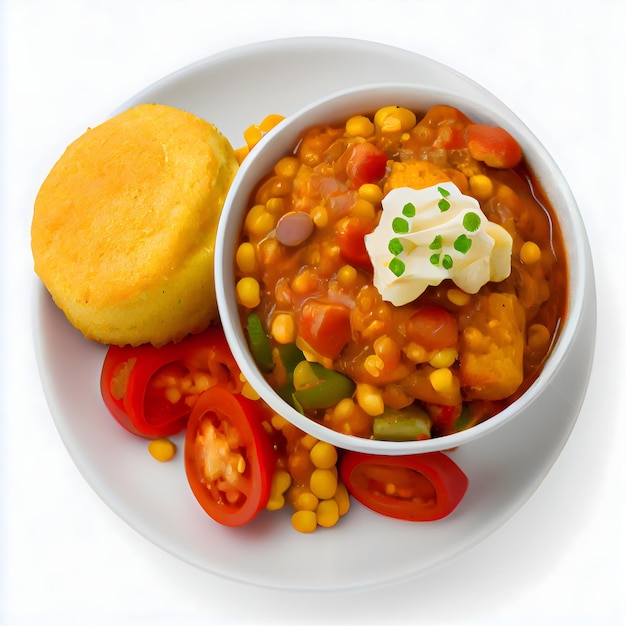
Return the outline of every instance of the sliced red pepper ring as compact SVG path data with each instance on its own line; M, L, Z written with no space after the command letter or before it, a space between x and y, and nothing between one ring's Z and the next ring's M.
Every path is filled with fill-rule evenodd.
M221 386L215 386L202 393L198 398L190 415L185 438L184 459L187 478L193 494L206 513L218 523L228 526L240 526L249 522L267 505L270 495L273 474L276 464L276 456L270 438L263 424L265 414L261 403L250 400L241 395L232 393Z
M467 489L468 479L459 467L446 455L440 452L435 452L418 455L390 456L369 454L347 451L342 458L340 466L340 474L350 493L354 498L369 509L386 516L407 521L432 521L441 519L449 515L460 503Z
M241 389L240 371L231 353L221 327L215 326L200 334L191 335L179 342L167 344L158 348L151 345L131 346L110 346L105 357L100 382L102 396L106 406L120 424L133 434L148 438L166 437L180 432L185 426L189 417L194 399L205 388L217 384L228 385L230 390L237 391Z

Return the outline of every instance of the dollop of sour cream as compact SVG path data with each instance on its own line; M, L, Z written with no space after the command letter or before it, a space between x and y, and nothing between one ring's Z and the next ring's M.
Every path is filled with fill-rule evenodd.
M392 190L383 198L381 219L376 229L365 237L365 245L374 269L373 283L383 298L397 306L413 301L430 286L436 286L445 279L451 279L463 291L473 294L489 281L500 282L509 276L511 269L512 237L503 227L488 220L476 199L465 195L450 181L419 190L405 187Z

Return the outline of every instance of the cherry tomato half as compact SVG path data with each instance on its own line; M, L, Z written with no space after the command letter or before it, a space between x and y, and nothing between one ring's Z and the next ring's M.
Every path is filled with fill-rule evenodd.
M356 190L363 184L376 182L382 179L385 174L387 161L386 153L369 142L363 142L355 145L347 162L346 168L347 176Z
M466 491L468 483L467 477L457 465L447 456L440 452L427 453L419 455L389 456L367 454L349 451L341 458L340 474L350 493L354 498L369 509L386 516L409 521L432 521L444 518L454 510L462 499Z
M458 338L458 328L456 318L447 310L435 305L423 305L406 321L406 333L408 338L428 350L440 350L454 345Z
M269 499L273 474L276 464L276 456L269 436L263 425L264 412L261 404L238 394L233 394L221 386L215 386L202 393L198 398L190 415L185 437L184 459L187 478L193 494L206 513L218 523L228 526L240 526L249 522L266 506Z
M240 371L231 353L221 327L213 326L203 333L189 336L177 343L170 343L158 348L148 344L136 347L126 346L110 346L105 357L101 374L101 393L106 406L119 423L133 434L148 438L167 437L181 431L186 425L194 398L205 388L217 384L227 385L232 391L239 391L242 384L239 377Z

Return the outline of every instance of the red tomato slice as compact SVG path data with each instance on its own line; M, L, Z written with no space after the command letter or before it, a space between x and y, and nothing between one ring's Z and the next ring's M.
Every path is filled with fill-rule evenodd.
M468 483L467 477L457 465L446 455L439 452L427 453L419 455L389 456L366 454L350 451L343 455L340 465L340 475L348 490L354 498L369 509L386 516L409 521L432 521L442 519L451 513L458 505L466 492Z
M356 190L363 184L376 182L382 179L386 171L387 157L385 152L368 142L355 144L346 165L346 171L349 179Z
M406 321L406 334L408 338L427 350L440 350L454 345L458 338L458 327L456 319L450 312L443 308L435 305L423 305Z
M199 395L202 385L224 384L236 391L240 389L239 369L231 353L221 327L214 326L199 335L191 335L177 343L171 343L158 348L147 344L136 347L126 346L110 346L104 360L100 381L101 393L106 406L119 423L133 434L148 438L167 437L183 430L191 413L192 396Z
M372 232L376 225L370 220L363 218L353 217L349 217L340 221L337 226L337 240L342 258L356 268L373 271L372 263L366 248L364 239L366 235Z
M337 357L351 338L350 311L348 307L343 304L335 302L323 302L312 297L303 304L298 332L300 340L320 355L332 359Z
M202 393L198 398L190 415L185 438L184 459L187 478L193 494L206 513L218 523L228 526L240 526L249 522L266 506L269 499L273 474L276 464L276 457L269 437L263 425L264 412L260 404L237 394L233 394L222 386L215 386Z

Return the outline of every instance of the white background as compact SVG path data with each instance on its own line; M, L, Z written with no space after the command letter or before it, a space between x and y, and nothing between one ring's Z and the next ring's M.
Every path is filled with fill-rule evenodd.
M0 456L0 624L84 625L307 624L612 624L625 623L624 588L626 381L622 322L626 307L623 269L626 151L625 43L626 3L617 0L516 2L476 0L240 1L111 0L87 1L4 0L1 6L2 86L1 241L2 297ZM147 542L104 505L76 470L55 429L40 386L32 346L31 303L33 278L28 235L33 201L41 181L68 143L144 87L185 65L222 50L252 42L303 35L332 35L366 39L406 48L445 63L488 88L518 114L548 148L568 179L585 219L595 262L599 304L597 350L587 398L568 444L540 488L512 519L479 545L440 568L398 586L367 592L319 595L265 590L224 580L189 567Z

